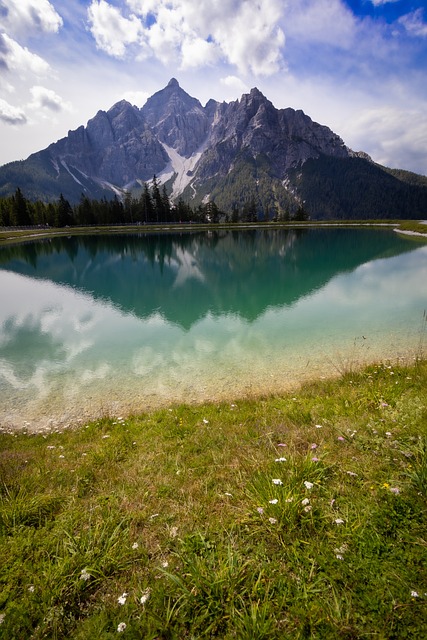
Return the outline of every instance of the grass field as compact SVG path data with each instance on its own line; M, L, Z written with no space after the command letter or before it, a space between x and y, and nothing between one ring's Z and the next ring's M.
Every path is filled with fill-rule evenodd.
M427 473L427 361L418 358L410 368L383 363L358 372L347 371L339 379L312 383L289 395L198 406L171 406L144 416L108 417L75 429L47 434L0 433L0 637L8 639L72 638L86 640L116 638L170 639L397 638L427 638L426 509Z

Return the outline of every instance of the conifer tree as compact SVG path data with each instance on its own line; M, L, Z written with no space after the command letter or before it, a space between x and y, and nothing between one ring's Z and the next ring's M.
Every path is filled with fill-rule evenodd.
M152 191L152 198L155 216L156 222L158 223L163 221L163 204L158 181L156 175L153 176Z
M73 211L69 202L64 197L61 192L57 207L57 213L55 222L57 227L62 227L73 224Z
M17 226L27 226L31 224L28 209L27 201L23 195L19 187L15 190L15 194L12 198L12 207L11 218L12 224L15 224Z

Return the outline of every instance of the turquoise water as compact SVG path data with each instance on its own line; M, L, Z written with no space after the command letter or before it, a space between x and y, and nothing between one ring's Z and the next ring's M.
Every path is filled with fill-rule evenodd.
M152 235L148 234L59 238L0 248L0 427L57 428L103 414L124 415L169 403L238 398L244 395L288 390L308 378L330 375L378 359L410 359L419 352L424 311L427 307L427 246L385 230L357 229L314 229L306 230L255 230Z

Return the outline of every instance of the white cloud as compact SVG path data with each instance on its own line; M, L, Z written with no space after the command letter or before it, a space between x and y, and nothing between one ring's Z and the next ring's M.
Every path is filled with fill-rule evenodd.
M300 0L296 2L290 2L285 10L286 34L304 42L328 44L348 49L353 45L357 27L357 22L351 10L340 0Z
M211 43L198 37L193 38L188 38L184 40L181 47L182 57L181 68L185 69L192 68L196 68L214 63L218 57L218 53L216 47Z
M45 32L49 32L56 33L62 27L63 23L61 16L56 11L52 4L47 0L2 0L1 5L1 24L10 31L14 33L22 33L22 32L36 29Z
M233 6L229 6L230 16L214 16L212 34L229 63L233 64L243 73L253 73L257 75L270 75L278 71L282 64L282 49L285 43L284 33L279 24L282 12L282 4L274 0L261 0L257 2L240 3L235 14ZM235 5L231 1L227 5ZM204 2L209 5L208 0Z
M93 0L88 12L92 32L99 48L114 56L123 57L129 45L136 44L141 48L137 57L141 59L150 53L166 65L177 60L182 69L202 67L220 59L235 66L242 72L251 72L257 75L268 75L278 71L282 63L282 49L285 39L280 23L284 5L278 0L248 0L241 2L234 0L224 0L220 3L209 0L200 0L197 4L192 0L127 0L127 6L130 12L128 17L120 10L104 0Z
M404 168L427 175L427 161L425 151L427 147L427 114L422 106L411 108L388 105L379 107L361 110L359 115L353 118L348 124L347 139L351 139L349 143L352 147L351 140L357 140L361 143L355 148L367 151L378 163L391 167Z
M150 96L149 92L139 91L126 91L123 95L123 99L127 101L133 105L140 107L142 107Z
M375 6L379 6L391 3L397 2L400 0L371 0L372 4Z
M10 71L16 71L19 73L25 73L30 72L39 76L47 74L50 69L49 65L44 59L28 50L26 47L23 47L17 42L4 33L0 34L0 68L3 67Z
M133 13L128 20L121 14L120 10L109 4L104 0L92 0L92 3L88 9L88 17L91 28L91 32L95 39L98 48L112 56L120 58L125 55L127 45L139 42L142 29L142 25L139 19Z
M4 79L5 78L0 78L0 88L4 91L9 92L7 93L11 94L15 93L15 87Z
M180 51L182 44L189 35L193 35L190 28L184 23L180 9L170 8L159 2L159 7L157 11L157 20L150 28L145 30L148 43L151 49L151 53L163 63L168 64L178 60L180 62Z
M406 30L409 34L418 37L427 37L427 23L423 21L423 11L421 8L401 17L398 21Z
M146 17L149 13L154 13L160 4L159 0L126 0L126 3L132 11L142 16ZM176 4L175 2L170 4Z
M24 124L28 121L23 111L19 108L13 106L4 100L0 98L0 120L8 124L19 125Z
M233 75L229 75L220 79L220 83L225 86L228 87L238 94L241 94L249 92L249 87L238 77Z
M65 101L57 94L53 91L37 84L30 89L32 97L32 101L28 106L31 108L36 109L45 108L52 111L57 112L64 110L70 110L71 108L70 104Z

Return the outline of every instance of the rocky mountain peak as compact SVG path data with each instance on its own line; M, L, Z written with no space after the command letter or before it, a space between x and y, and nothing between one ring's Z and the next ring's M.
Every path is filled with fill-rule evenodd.
M419 187L412 185L411 197L403 190L403 199L385 198L394 180L402 191L402 174L395 180L388 171L385 176L366 154L348 149L340 137L327 127L315 122L301 110L277 109L256 86L236 101L219 103L211 98L204 107L181 88L176 78L171 78L166 86L149 98L141 109L122 99L106 111L100 110L93 118L57 142L30 156L28 160L10 164L0 169L0 194L9 195L18 186L31 198L56 199L61 192L70 201L77 202L84 191L89 197L109 196L139 189L156 174L174 199L181 197L193 206L212 200L226 211L253 202L264 217L282 216L297 209L303 202L313 216L342 214L340 207L348 207L347 191L354 187L357 191L355 211L362 218L363 211L359 202L360 184L366 184L366 195L373 189L382 194L373 201L384 203L382 213L399 212L404 204L413 216L414 208ZM352 171L360 176L352 185ZM338 195L344 184L344 196ZM372 214L369 197L367 209ZM335 195L331 194L334 180Z
M251 89L249 94L250 98L254 99L256 98L266 100L266 99L262 92L256 87L255 87Z
M179 88L180 86L177 80L173 77L168 81L167 88Z
M135 108L127 100L123 99L113 105L108 111L109 116L113 118L119 113L123 112L124 111L134 110Z
M142 108L141 112L147 124L152 128L159 140L175 150L182 156L189 157L197 150L207 137L210 123L209 113L204 110L200 102L185 92L179 85L176 79L172 78L166 87L153 95Z

